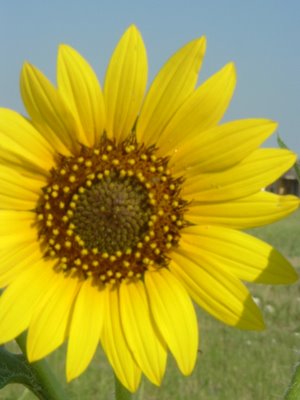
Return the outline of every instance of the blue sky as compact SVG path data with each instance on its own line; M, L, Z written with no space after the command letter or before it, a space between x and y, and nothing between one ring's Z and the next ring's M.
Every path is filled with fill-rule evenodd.
M135 23L141 31L147 48L150 68L150 80L170 55L188 41L205 34L208 42L207 54L200 78L200 82L212 74L229 61L235 61L238 73L238 84L234 98L226 116L226 120L253 117L264 117L273 119L279 122L279 133L288 145L300 155L300 51L299 47L300 33L300 2L296 0L256 0L248 1L186 0L148 1L54 0L50 1L34 0L4 0L1 5L0 24L0 105L24 112L19 93L19 73L23 62L27 60L39 67L51 80L55 82L56 51L59 43L67 43L73 46L85 56L93 66L101 80L113 48L128 25ZM276 140L267 141L269 146L276 146Z

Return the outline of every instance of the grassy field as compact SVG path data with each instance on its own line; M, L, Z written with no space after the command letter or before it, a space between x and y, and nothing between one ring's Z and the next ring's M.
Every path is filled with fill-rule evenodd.
M255 285L249 285L252 293L263 312L267 326L267 330L261 333L240 331L224 326L200 310L198 311L201 336L201 347L196 368L192 376L186 378L181 376L170 356L166 375L161 388L156 388L145 380L143 388L143 400L278 400L282 398L290 379L295 363L300 360L300 284L291 286L281 286L275 287ZM68 387L72 400L113 399L113 379L112 372L100 350L95 357L93 362L83 376L71 383ZM282 253L290 259L294 266L300 269L300 212L283 221L260 229L251 230L253 234L276 246ZM0 391L0 400L30 400L35 398L26 389L17 385L11 385ZM61 348L48 358L59 375L64 376L64 362L65 348Z

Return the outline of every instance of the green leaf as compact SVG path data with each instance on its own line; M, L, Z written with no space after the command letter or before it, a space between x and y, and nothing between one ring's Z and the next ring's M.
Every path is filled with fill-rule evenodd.
M15 354L8 351L2 346L0 346L0 389L1 389L8 384L13 383L17 383L22 384L30 389L40 399L45 399L47 398L42 387L37 379L36 375L31 368L24 355L20 354Z
M278 134L277 137L277 142L280 148L288 149L288 148L284 142Z

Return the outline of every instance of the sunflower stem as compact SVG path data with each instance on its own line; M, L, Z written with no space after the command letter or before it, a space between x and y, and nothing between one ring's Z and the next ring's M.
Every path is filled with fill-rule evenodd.
M132 400L133 398L133 394L126 389L121 383L115 375L115 400Z
M29 389L41 400L68 400L69 397L67 395L61 384L53 373L46 360L40 360L40 361L28 364L32 370L33 374L37 380L37 385L33 384ZM26 352L26 333L22 333L21 335L16 338L16 343L17 342L24 355L27 357Z

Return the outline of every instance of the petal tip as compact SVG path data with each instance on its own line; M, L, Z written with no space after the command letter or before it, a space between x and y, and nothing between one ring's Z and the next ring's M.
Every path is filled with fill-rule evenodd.
M273 131L277 130L279 125L277 121L269 120L268 119L270 125L271 124L273 127Z
M269 119L262 119L257 121L260 121L263 126L264 124L264 128L267 132L268 130L268 136L272 135L277 129L279 124L277 123L279 122Z
M291 165L291 169L296 162L298 157L296 153L290 150L286 149L279 149L283 152L282 155L284 155L284 152L287 158L289 158Z
M244 320L243 315L241 319L237 324L236 327L242 330L257 331L262 331L266 329L266 327L261 311L257 308L255 312L256 313L248 314L247 316Z
M262 321L264 320L260 321L257 323L258 324L254 326L253 330L260 331L262 331L266 330L266 325L264 321Z
M180 371L184 376L188 376L191 375L195 367L196 362L197 358L197 353L190 361L187 365L186 361L185 363L182 363L178 362L178 366L180 370Z
M30 362L28 363L32 363L37 361L42 357L38 357L36 353L35 353L33 349L29 348L31 347L27 345L26 353L28 361Z
M291 267L287 274L286 284L293 284L297 282L298 282L299 278L299 276L296 270L292 267Z
M198 44L200 49L202 48L203 53L205 53L207 45L207 39L205 35L204 35L199 38L195 40L199 43Z
M71 50L73 50L73 48L69 45L64 43L60 43L62 44L59 44L58 49L58 53L59 55L67 52Z
M203 58L205 54L207 45L207 40L206 36L202 36L192 40L186 44L183 48L190 46L194 49L197 55L201 57L199 58Z
M223 68L223 72L228 75L231 75L232 78L235 82L237 79L237 71L235 63L233 61L229 61Z
M24 61L22 66L21 73L27 72L26 73L33 69L33 65L29 62L28 61Z
M247 307L247 303L252 303L253 307L249 306L253 309L248 309L248 312L246 316L245 314L245 320L243 320L243 315L241 320L240 321L239 320L240 324L238 322L238 327L242 329L249 330L258 331L262 331L266 329L266 326L260 309L255 305L254 301L249 299L246 303L246 309Z
M141 34L139 30L135 24L131 24L124 33L123 37L124 36L126 35L135 37L140 38L141 36Z
M77 378L80 374L81 373L77 373L74 369L67 365L66 368L66 379L67 383L69 383L73 380Z

